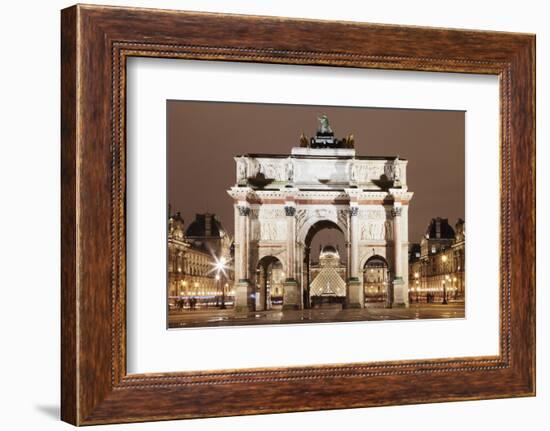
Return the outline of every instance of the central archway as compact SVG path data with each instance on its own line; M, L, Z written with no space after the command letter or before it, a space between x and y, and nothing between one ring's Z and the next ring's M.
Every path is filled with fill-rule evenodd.
M346 235L343 229L335 221L324 219L316 221L310 225L304 236L303 273L303 302L304 308L311 308L325 304L339 304L344 305L346 296L347 264L348 260L346 244ZM328 277L326 281L327 286L317 286L315 291L311 291L314 280L318 285L320 281L318 277ZM323 259L322 249L330 250L330 259ZM336 238L332 235L322 237L323 232L337 233L340 238ZM319 247L318 255L313 246ZM317 257L316 262L311 261L313 257ZM324 268L328 262L329 268Z

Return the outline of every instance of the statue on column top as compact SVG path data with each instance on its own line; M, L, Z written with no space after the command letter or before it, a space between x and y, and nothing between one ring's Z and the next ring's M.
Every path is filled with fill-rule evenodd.
M241 156L238 161L238 165L237 180L238 182L242 182L246 180L247 176L247 162L246 157L242 156Z
M352 162L350 166L350 182L352 183L356 183L358 179L358 168L356 164Z
M294 166L292 158L289 157L286 166L286 171L287 179L289 182L293 182L294 176Z
M399 163L399 156L397 156L393 162L393 179L396 183L400 183L401 177Z
M309 140L307 137L303 132L300 137L300 147L305 148L309 147Z

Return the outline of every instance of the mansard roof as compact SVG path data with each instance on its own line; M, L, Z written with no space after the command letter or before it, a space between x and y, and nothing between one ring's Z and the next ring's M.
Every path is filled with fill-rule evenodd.
M206 213L202 214L196 214L196 218L189 226L186 231L186 235L189 237L220 237L223 235L224 231L223 227L220 222L216 217L215 214Z
M425 235L427 239L455 239L455 232L449 223L447 218L436 217L432 219L429 224Z

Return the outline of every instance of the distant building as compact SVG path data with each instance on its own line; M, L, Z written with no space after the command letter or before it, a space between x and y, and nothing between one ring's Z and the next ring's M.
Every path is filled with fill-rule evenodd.
M232 240L230 236L225 231L221 223L214 214L205 213L203 214L196 214L195 220L191 222L186 230L186 238L195 248L207 250L211 254L219 259L223 257L228 261L232 258L230 255Z
M409 262L411 262L420 258L421 254L421 247L420 243L411 243L409 247Z
M212 214L198 214L196 218L185 231L184 222L179 212L170 216L168 222L168 299L171 307L190 307L221 306L222 301L229 300L233 286L231 263L231 238L224 231L219 221ZM191 297L196 304L191 304ZM223 266L223 271L219 270Z
M409 251L409 277L410 281L409 297L411 302L432 302L445 303L449 301L463 301L465 297L465 235L464 220L459 219L454 228L449 224L448 219L438 217L431 220L424 236L419 244L412 244Z

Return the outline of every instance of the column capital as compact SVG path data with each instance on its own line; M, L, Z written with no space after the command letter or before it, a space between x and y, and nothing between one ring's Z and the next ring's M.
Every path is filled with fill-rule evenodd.
M397 207L393 207L391 211L392 217L397 217L401 216L402 212L402 207L400 206L395 206Z
M357 216L359 211L359 207L356 205L352 205L354 206L350 206L349 213L350 211L350 216L354 217Z
M246 205L237 205L237 209L239 213L240 216L248 216L250 213L250 207Z
M294 206L289 205L285 205L284 207L285 213L286 216L290 216L291 217L295 216L296 212L296 207Z

